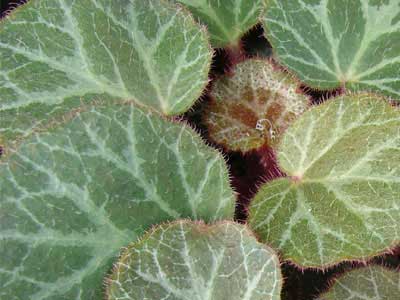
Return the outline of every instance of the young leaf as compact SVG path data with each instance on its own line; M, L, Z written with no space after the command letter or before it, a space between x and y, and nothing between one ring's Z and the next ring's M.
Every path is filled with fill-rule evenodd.
M0 165L0 299L101 299L102 279L120 248L133 241L153 224L185 217L210 221L234 217L234 196L229 184L227 168L221 155L204 144L192 130L181 124L175 124L127 104L102 107L92 107L68 117L70 121L46 132L34 135L22 143L15 153L6 155Z
M108 300L125 299L134 300L151 299L155 300L164 299L205 300L209 299L218 300L279 300L282 282L279 259L272 250L256 241L251 232L242 225L229 222L208 226L201 223L193 223L185 221L178 222L157 227L139 242L128 247L121 256L108 283Z
M212 46L216 48L222 48L228 46L236 46L243 34L244 34L252 27L257 24L264 8L263 0L254 0L250 1L236 0L174 0L187 6L196 18L206 25L211 37Z
M370 266L350 271L336 280L334 284L329 291L320 297L321 300L398 300L400 293L400 272L392 271L386 268L379 266Z
M268 0L266 14L264 19L267 37L272 44L279 61L297 74L301 80L313 87L324 89L330 89L343 86L351 90L369 90L379 92L395 98L400 98L400 2L396 0L292 0Z
M131 99L140 104L170 115L178 114L187 110L200 95L207 81L211 55L205 31L199 27L187 12L173 4L160 0L105 1L101 0L34 0L16 9L10 16L0 23L0 134L8 138L26 134L36 123L45 123L50 118L78 105L80 101L87 101L86 97L93 99L93 93L104 99L103 93L118 98Z
M288 74L276 69L267 60L250 59L236 65L233 77L224 76L215 82L211 93L212 101L206 109L204 118L207 125L211 139L231 150L239 150L244 152L258 148L265 144L274 146L278 143L280 136L290 123L306 110L309 101L307 97L302 94L296 92L298 85Z
M324 266L351 259L364 259L377 254L394 245L400 241L400 168L398 163L400 159L400 112L381 99L367 95L341 96L303 114L284 134L278 154L278 158L281 168L288 174L288 178L279 179L263 186L251 204L249 225L262 239L282 251L284 259L288 259L301 266L310 267Z

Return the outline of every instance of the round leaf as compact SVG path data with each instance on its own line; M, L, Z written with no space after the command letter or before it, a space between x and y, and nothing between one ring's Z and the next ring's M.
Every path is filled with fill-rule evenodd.
M298 85L288 74L273 67L271 63L265 60L251 59L235 65L234 75L221 77L214 83L211 94L212 99L205 111L204 120L207 125L211 139L231 150L246 152L264 145L275 146L278 142L283 131L302 113L308 108L309 100L305 95L297 93Z
M376 91L400 99L400 1L394 0L268 0L266 14L264 20L267 37L272 44L279 61L297 74L301 80L313 87L324 89L330 89L343 86L351 90L359 90Z
M184 217L209 221L234 217L234 196L229 184L227 168L220 154L207 146L202 141L192 130L181 124L175 124L143 111L129 104L101 107L81 108L87 112L78 112L65 118L72 119L61 126L33 136L22 143L15 153L6 155L0 165L0 299L30 299L35 300L78 299L93 300L102 298L102 282L120 248L132 242L153 224Z
M306 267L324 266L351 259L365 259L395 245L400 241L400 167L398 163L400 159L400 112L381 99L366 95L342 96L314 108L302 115L284 134L278 155L279 164L289 177L276 180L263 186L251 204L250 213L250 226L262 239L282 251L284 258Z
M116 98L131 99L138 103L166 114L173 115L186 111L200 95L208 80L208 74L211 58L211 53L205 30L200 27L187 12L181 8L162 0L112 0L32 0L17 9L0 24L0 130L3 140L26 134L38 123L45 123L51 118L91 100L94 94L104 99L103 93Z
M329 291L321 296L320 300L397 300L400 294L400 272L392 271L380 266L370 266L363 268L353 270L345 274L336 280L334 284Z
M174 0L187 6L196 18L200 19L200 22L206 25L211 37L212 46L216 48L222 48L226 46L235 46L239 41L243 34L245 34L248 30L259 22L260 16L264 8L264 0L253 0L249 1L237 0Z
M171 224L160 226L148 234L139 242L130 246L121 256L108 283L108 300L125 299L151 299L155 300L168 299L197 300L279 300L282 281L279 260L272 250L257 242L248 229L242 225L228 222L210 226L199 223L192 223L184 221L179 221Z

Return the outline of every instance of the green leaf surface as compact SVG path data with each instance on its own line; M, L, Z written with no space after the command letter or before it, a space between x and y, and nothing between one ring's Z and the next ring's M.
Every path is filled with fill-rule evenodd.
M147 106L163 113L173 115L186 111L200 95L208 80L208 72L211 59L211 53L205 30L201 28L187 12L175 5L162 0L112 0L32 0L18 8L8 17L0 22L0 133L4 140L25 134L39 123L45 123L52 117L59 115L96 95L104 100L106 94L116 98L130 99L141 105Z
M322 300L395 300L399 299L400 291L400 273L380 266L370 266L350 271L351 272L346 273L335 281L334 284L327 293L323 294L320 298Z
M343 260L365 259L397 244L400 240L400 140L400 111L375 96L363 95L347 95L331 100L304 113L284 134L278 153L279 166L289 176L266 184L260 190L251 204L249 225L262 239L281 251L284 258L306 267L316 267L330 265Z
M396 0L268 0L266 14L264 20L267 37L272 44L276 55L280 62L296 73L302 81L313 87L324 89L330 89L342 86L354 91L376 91L395 98L400 99L400 2Z
M207 125L210 138L230 150L246 152L260 147L264 145L274 146L279 142L282 132L302 113L309 107L309 97L297 92L299 84L287 73L279 70L266 60L256 59L250 59L235 65L234 76L226 75L214 82L211 93L212 98L204 113L204 121Z
M157 300L166 299L197 300L279 300L282 282L278 257L272 250L257 241L245 226L229 222L208 226L201 223L195 223L184 221L179 221L174 223L160 226L148 234L139 242L128 247L121 256L108 283L108 300L122 299L137 300L148 299Z
M216 48L222 48L228 46L236 46L242 36L252 27L258 23L264 8L264 0L194 0L173 0L187 6L194 16L199 19L201 23L206 25L210 35L212 46Z
M130 104L120 105L88 107L66 118L66 123L31 137L22 143L15 152L6 155L0 165L0 299L48 300L71 299L94 300L101 299L103 278L109 270L113 259L118 255L119 249L133 241L152 225L165 221L180 218L190 218L212 221L234 217L234 196L229 184L228 173L224 160L217 151L206 146L193 130L181 124L177 124L164 120L155 114L146 113Z

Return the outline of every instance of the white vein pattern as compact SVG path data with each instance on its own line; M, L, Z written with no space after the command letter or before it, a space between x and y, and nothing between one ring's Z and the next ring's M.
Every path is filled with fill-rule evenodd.
M261 233L264 239L283 251L284 257L306 266L315 266L328 265L346 259L365 259L397 244L400 239L400 169L397 163L400 158L400 113L383 100L367 95L341 96L307 112L285 133L279 151L278 158L281 168L288 174L289 178L279 179L263 187L255 199L250 210L250 219L253 229Z
M228 46L236 45L240 39L250 28L258 23L262 12L264 9L264 4L262 0L255 0L251 1L243 0L174 0L188 7L195 17L199 19L207 28L209 32L212 45L217 48L222 48Z
M245 226L229 222L209 226L199 223L193 223L185 221L179 221L171 224L160 226L144 237L143 241L132 245L123 253L112 274L108 284L107 292L109 300L135 299L172 300L221 300L225 299L240 300L279 300L282 281L278 258L271 249L257 242Z
M59 110L61 105L69 109L76 106L80 99L88 94L102 95L106 94L116 98L129 99L167 114L179 114L188 109L199 96L208 80L208 71L211 58L211 54L205 33L187 12L173 4L158 0L105 1L101 0L33 0L19 8L1 23L0 35L1 70L0 75L0 133L12 136L43 122ZM92 97L81 101L92 101Z
M180 218L189 218L213 221L232 217L234 209L234 196L229 184L228 173L223 159L218 152L206 146L190 128L169 122L127 104L111 106L87 108L87 112L79 113L69 122L48 132L35 135L21 144L16 152L5 157L0 165L0 299L83 299L88 300L101 298L103 279L119 249L133 241L152 225L165 221Z
M309 85L321 88L332 88L343 86L351 90L357 90L378 91L396 99L400 98L400 54L400 2L396 0L320 0L316 1L302 0L273 0L268 2L266 15L264 20L267 31L267 35L275 48L278 59L292 70L304 81Z
M397 300L400 293L400 272L376 265L372 265L367 267L356 269L344 274L336 280L331 288L327 292L320 296L320 300Z

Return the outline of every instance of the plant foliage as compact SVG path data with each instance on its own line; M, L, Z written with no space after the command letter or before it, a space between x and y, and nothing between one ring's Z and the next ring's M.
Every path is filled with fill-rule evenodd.
M351 271L345 274L336 280L330 290L321 296L320 300L374 300L379 299L392 300L396 300L400 293L400 273L380 266L370 266Z
M367 94L368 95L342 96L331 100L306 112L285 132L277 155L280 166L288 176L265 184L260 190L251 204L249 221L251 228L256 231L262 240L281 250L285 259L289 259L302 266L313 267L329 265L350 259L365 259L396 245L400 239L399 231L400 223L400 166L398 162L400 158L400 112L392 107L383 100Z
M209 32L212 46L216 48L222 48L228 46L237 47L241 37L245 33L253 26L258 23L260 16L264 9L264 0L254 0L250 1L242 0L173 0L177 2L184 4L202 24L206 26Z
M108 299L112 300L123 299L163 299L206 300L210 299L219 300L227 299L254 300L279 300L282 279L279 268L279 260L272 250L257 241L246 227L235 223L225 222L210 226L183 221L174 223L160 226L143 237L141 241L128 247L121 256L109 281L108 294Z
M368 263L371 257L394 250L400 239L400 113L395 101L400 99L400 0L30 0L0 20L0 300L75 300L119 299L278 300L286 296L277 250L283 260L302 268L326 269L347 260ZM375 265L344 274L321 299L398 299L398 273ZM260 21L272 46L273 58L248 58L244 35ZM267 174L280 174L282 178L256 177L258 170L245 164L235 171L235 157L254 156ZM241 173L269 182L261 184L253 178L251 186L229 175ZM212 143L220 145L224 154L211 147L186 123L187 119ZM324 103L314 90L336 89L336 95ZM233 222L235 216L250 213L245 225ZM246 205L251 192L257 192L250 205ZM259 53L271 53L267 44ZM236 196L231 184L239 188ZM220 67L225 74L216 76Z
M101 0L90 1L84 0L34 0L17 9L9 18L2 21L0 35L1 62L0 89L1 96L0 109L0 133L5 141L29 133L32 128L77 107L81 102L88 103L97 97L103 98L107 96L119 99L130 99L143 106L149 107L161 112L174 115L186 111L200 95L206 83L211 57L206 34L186 11L164 1L156 0L109 1Z
M272 44L279 61L293 71L304 82L313 87L325 89L337 88L341 86L354 91L375 91L398 99L400 95L400 2L396 0L267 0L267 8L264 20L267 37Z
M15 152L4 158L0 168L1 203L0 246L1 283L0 298L35 299L101 299L102 279L121 248L136 239L153 224L186 217L211 221L233 217L234 197L228 182L227 169L220 154L207 147L193 131L186 127L166 121L155 114L145 112L129 103L120 105L92 106L85 111L77 112L53 128L26 139Z
M289 125L295 119L307 109L309 102L308 97L297 92L299 86L288 74L278 70L269 61L250 59L236 65L233 76L225 76L215 81L211 92L212 101L205 111L204 120L208 127L210 138L230 150L239 150L245 152L258 148L264 145L275 146L279 143L281 134Z

